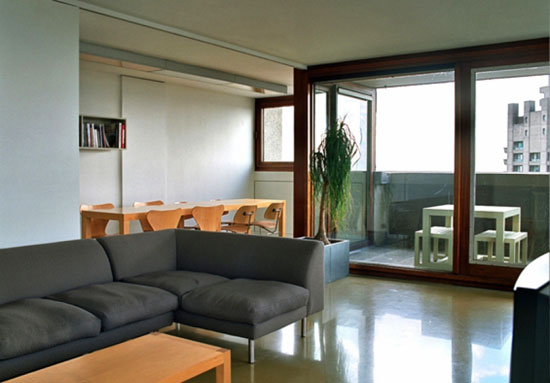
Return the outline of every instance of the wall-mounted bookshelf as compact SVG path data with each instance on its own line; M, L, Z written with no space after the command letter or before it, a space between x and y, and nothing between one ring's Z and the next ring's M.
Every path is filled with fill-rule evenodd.
M80 115L79 128L79 146L81 150L122 150L127 148L126 131L126 120L124 119L87 116Z

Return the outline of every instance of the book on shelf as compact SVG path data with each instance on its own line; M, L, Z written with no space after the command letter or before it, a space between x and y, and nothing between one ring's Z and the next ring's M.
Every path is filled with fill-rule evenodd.
M104 123L98 122L86 121L83 119L80 125L79 138L80 147L87 148L118 148L122 149L126 148L126 130L124 122L106 120Z
M103 125L101 135L102 133L102 138L103 144L105 148L109 148L110 146L108 139L107 140L105 125L104 127Z

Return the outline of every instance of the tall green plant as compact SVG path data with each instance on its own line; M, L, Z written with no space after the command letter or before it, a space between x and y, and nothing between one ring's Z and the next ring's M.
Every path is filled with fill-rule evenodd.
M320 202L319 227L315 238L326 244L330 244L326 234L326 216L329 211L332 223L337 228L339 223L345 215L351 187L350 176L353 157L358 153L359 149L355 139L348 125L341 119L328 128L326 134L316 152L313 153L310 165L310 175L316 200Z

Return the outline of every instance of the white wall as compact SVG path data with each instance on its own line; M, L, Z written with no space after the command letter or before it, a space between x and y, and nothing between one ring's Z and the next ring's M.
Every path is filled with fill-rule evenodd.
M254 197L253 131L254 103L252 99L181 86L125 77L101 71L101 65L90 65L81 62L80 89L80 113L108 117L122 117L127 119L128 148L124 151L80 151L81 203L91 203L112 202L119 206L130 205L137 200L161 199L168 203L181 200L196 201L223 198ZM110 222L108 232L117 232L116 222ZM133 223L130 231L140 231L139 224Z
M0 8L0 248L78 238L80 234L78 206L79 202L78 104L78 13L77 8L49 1L35 0L19 1L1 0Z
M168 171L168 201L197 201L213 199L244 198L254 196L253 183L254 162L253 137L254 100L248 98L167 84L167 109L168 141L167 145L168 159L167 167Z
M122 205L121 182L121 150L104 151L80 150L80 202L87 204L98 204L110 202L118 206ZM121 118L121 77L115 74L88 70L81 64L80 71L80 114L84 115L114 118Z
M122 152L122 198L123 206L130 206L135 201L162 200L166 201L167 190L166 186L167 180L166 162L167 158L166 115L165 94L165 84L157 82L129 77L122 77L122 115L126 118L127 144L127 149Z
M293 172L255 172L254 191L254 197L260 199L282 199L286 200L286 237L293 237ZM265 209L263 209L257 213L259 217L263 216Z

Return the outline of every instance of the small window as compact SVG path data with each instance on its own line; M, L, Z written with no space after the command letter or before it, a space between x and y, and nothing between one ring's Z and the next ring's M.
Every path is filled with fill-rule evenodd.
M513 144L513 149L516 150L523 150L523 141L514 141Z
M542 128L542 134L545 135L546 135L546 128Z
M528 136L528 131L529 130L525 129L524 134L526 136Z
M533 152L535 153L530 153L529 160L533 162L536 162L540 161L540 152Z
M543 121L546 121L547 116L545 115L543 115L542 118Z
M514 165L513 168L513 172L523 172L523 166L521 165Z
M513 154L513 161L516 162L522 162L523 160L523 153L515 153L517 154Z
M538 165L533 165L529 166L529 172L540 172L540 166Z
M292 171L294 159L294 115L293 96L285 96L283 97L277 97L260 99L256 99L255 110L255 153L256 160L255 162L257 171Z

